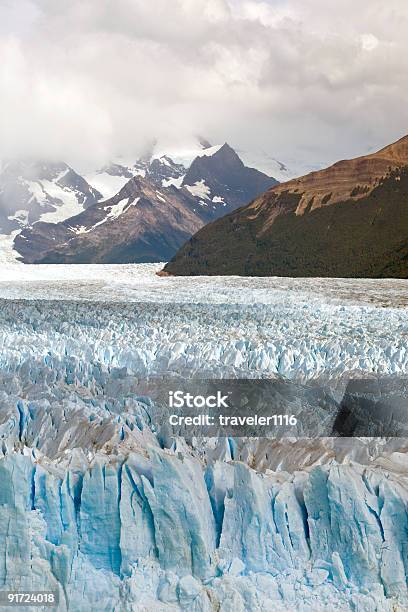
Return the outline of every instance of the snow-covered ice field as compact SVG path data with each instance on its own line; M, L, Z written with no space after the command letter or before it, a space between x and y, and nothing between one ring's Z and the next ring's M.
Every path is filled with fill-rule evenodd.
M0 269L0 298L44 299L89 301L138 302L175 302L216 304L225 303L250 304L258 303L283 305L296 302L315 303L350 303L398 308L408 307L408 281L395 279L356 279L292 278L200 277L160 277L155 274L163 268L165 264L95 265L29 265L4 263Z
M165 436L152 425L153 403L140 392L142 381L151 376L283 377L303 384L320 377L377 376L408 377L408 281L323 279L165 278L156 276L159 265L111 266L29 266L3 264L0 273L0 589L56 589L60 597L59 610L135 611L258 612L400 611L408 609L408 441L404 439L331 438L313 439L187 439Z
M196 372L213 367L222 375L222 369L234 368L264 375L276 373L291 378L309 378L326 374L339 375L345 373L408 374L408 280L304 279L217 277L160 277L155 274L162 266L154 264L120 266L13 266L1 268L0 277L0 299L6 300L3 310L3 335L5 348L19 352L20 357L41 355L49 350L57 356L73 350L89 363L95 360L109 367L129 367L146 375L168 369ZM19 329L10 332L8 318L18 315L20 322ZM37 301L42 302L40 319L44 321L43 328L34 323L38 317ZM33 304L21 305L20 300L30 300ZM5 350L0 360L5 361L8 357ZM94 307L89 302L101 304Z

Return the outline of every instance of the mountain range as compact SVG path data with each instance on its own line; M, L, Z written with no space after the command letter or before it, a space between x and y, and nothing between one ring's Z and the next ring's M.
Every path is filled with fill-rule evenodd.
M97 189L89 184L86 179L64 162L51 162L47 163L29 160L8 160L0 163L0 261L11 261L19 255L13 249L13 242L15 237L24 227L31 226L40 220L50 223L56 223L71 216L75 215L96 203L103 196Z
M15 163L4 166L0 175L0 233L10 237L15 255L25 263L122 263L167 261L174 255L179 247L204 225L246 203L273 185L278 184L276 180L257 170L246 167L233 149L226 142L223 146L210 147L200 150L188 168L165 155L131 163L113 163L93 174L80 176L65 164Z
M178 275L215 275L349 277L408 277L408 136L375 153L350 160L342 160L328 168L273 187L248 204L207 225L191 238L165 267L163 272Z

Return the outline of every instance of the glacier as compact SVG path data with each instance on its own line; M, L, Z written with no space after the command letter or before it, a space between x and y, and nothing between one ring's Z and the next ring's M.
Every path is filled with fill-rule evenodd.
M395 611L408 609L408 459L406 438L212 438L164 436L155 423L158 407L145 391L145 381L166 376L279 377L306 384L323 377L372 376L408 376L408 324L403 283L389 283L387 297L372 284L329 281L316 292L289 279L262 279L191 280L158 279L151 268L135 266L118 277L116 267L98 280L88 269L89 280L80 278L82 272L58 266L60 281L53 281L49 271L32 267L0 283L0 589L59 591L59 610L138 611L184 610L203 611ZM211 298L205 297L210 284L215 288Z
M8 370L17 367L27 359L42 360L49 354L50 358L60 360L69 359L83 377L97 364L106 367L126 367L132 372L144 376L167 371L191 373L211 370L221 375L229 369L268 375L277 374L293 379L309 379L328 374L337 375L354 372L404 375L408 370L408 323L405 309L331 305L330 309L314 304L258 304L254 305L218 304L215 317L213 305L201 304L115 303L93 303L15 300L3 300L0 315L0 365Z
M13 453L0 460L1 551L0 580L4 589L59 589L61 610L150 610L154 609L237 610L336 610L395 610L407 607L407 482L395 471L357 465L316 465L310 471L258 473L243 462L218 460L204 468L199 459L152 446L147 450L112 457L100 455L85 469L86 459L72 452L64 470L35 452Z

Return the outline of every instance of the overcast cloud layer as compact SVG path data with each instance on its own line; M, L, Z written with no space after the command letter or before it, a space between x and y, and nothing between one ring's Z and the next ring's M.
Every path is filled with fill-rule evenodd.
M161 147L182 145L199 133L215 143L227 141L237 147L266 151L282 159L295 158L329 162L369 151L408 133L408 69L408 3L404 0L267 0L70 0L64 3L53 0L0 0L0 158L27 154L61 158L76 164L98 164L120 154L137 155L156 137Z

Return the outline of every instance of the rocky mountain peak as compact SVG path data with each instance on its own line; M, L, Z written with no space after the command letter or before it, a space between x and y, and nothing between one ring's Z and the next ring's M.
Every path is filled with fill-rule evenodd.
M25 262L85 263L90 262L122 263L148 261L165 261L172 257L179 247L203 225L241 206L262 193L276 182L265 174L246 167L232 148L226 142L223 146L200 150L188 171L183 164L174 162L170 156L162 155L143 163L122 165L113 164L94 177L94 183L116 188L111 197L103 198L88 209L57 224L39 223L25 229L14 239L14 246Z

